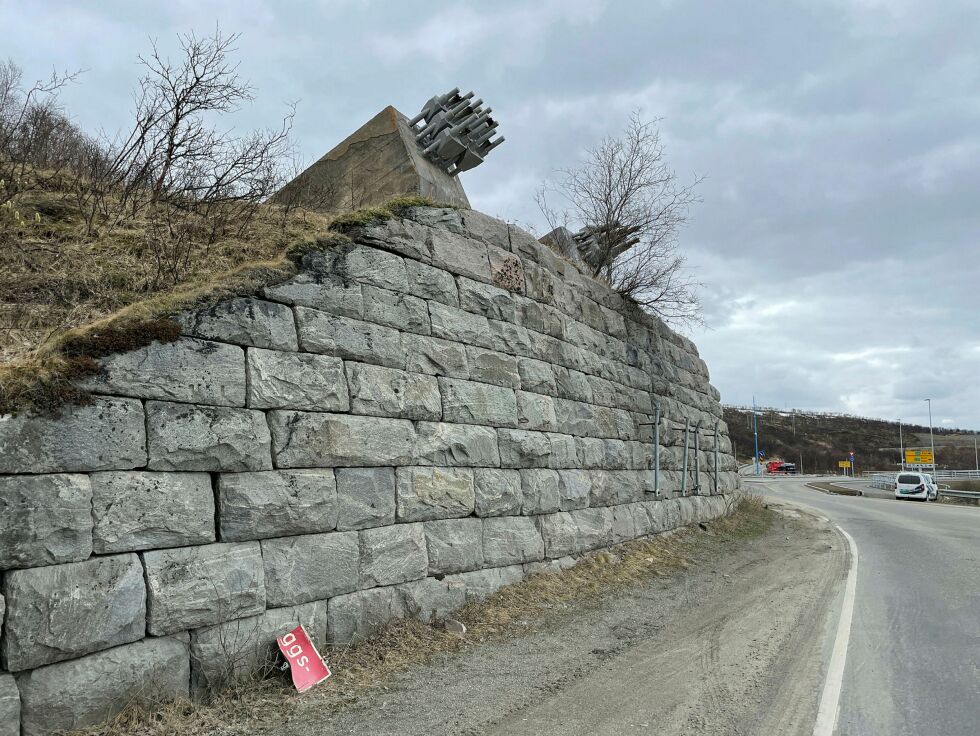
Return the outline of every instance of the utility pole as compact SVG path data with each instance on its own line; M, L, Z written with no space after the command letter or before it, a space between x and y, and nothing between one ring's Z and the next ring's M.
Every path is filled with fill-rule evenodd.
M757 415L755 398L753 394L753 425L754 435L755 453L754 457L755 469L755 475L760 475L759 455L758 438Z
M933 425L931 411L931 399L929 398L924 399L927 403L929 411L930 442L933 462L932 465L933 474L935 477L936 467L936 460L934 443L933 432Z
M902 421L900 418L898 421L899 425L900 443L900 471L904 471L904 448L902 430Z
M975 458L976 470L980 472L980 454L978 454L978 449L977 438L976 433L974 437L975 453Z
M803 454L801 450L800 453L800 460L799 471L799 475L803 475Z

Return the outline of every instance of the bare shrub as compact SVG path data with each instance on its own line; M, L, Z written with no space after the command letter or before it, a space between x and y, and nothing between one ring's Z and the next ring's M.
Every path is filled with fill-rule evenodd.
M607 280L611 286L646 309L670 322L689 323L702 321L696 290L698 283L685 271L685 257L678 251L677 234L687 220L690 206L699 200L694 190L702 179L697 177L688 185L682 185L667 163L656 120L645 121L634 111L621 137L607 137L590 150L579 168L560 169L558 181L545 183L539 190L535 199L552 228L563 226L581 230L589 245L581 255L594 276ZM548 193L556 195L563 205L557 208L548 203Z

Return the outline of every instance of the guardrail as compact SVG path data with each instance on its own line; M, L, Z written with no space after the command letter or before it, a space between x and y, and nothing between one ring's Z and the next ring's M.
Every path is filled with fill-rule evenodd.
M926 472L931 474L935 480L980 479L980 470L949 470L941 469L936 471L922 470L921 472ZM879 471L863 471L861 477L874 479L879 476L888 476L893 478L897 475L899 471L890 471L886 473ZM910 470L906 472L920 472L919 470Z
M980 500L980 491L975 491L957 490L946 487L940 487L939 491L939 495L944 496Z

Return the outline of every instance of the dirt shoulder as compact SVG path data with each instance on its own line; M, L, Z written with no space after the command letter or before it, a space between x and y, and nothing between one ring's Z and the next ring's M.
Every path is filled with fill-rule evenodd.
M297 697L277 683L264 683L210 710L196 706L183 715L171 713L148 729L146 721L102 732L116 734L169 732L309 736L316 734L624 734L811 734L822 680L821 665L828 626L836 621L835 600L847 570L844 543L825 521L791 511L787 515L759 511L739 519L716 522L664 539L627 544L619 555L601 554L564 573L534 577L460 613L469 630L463 639L434 628L408 623L395 626L376 640L353 650L329 655L337 676L326 685Z

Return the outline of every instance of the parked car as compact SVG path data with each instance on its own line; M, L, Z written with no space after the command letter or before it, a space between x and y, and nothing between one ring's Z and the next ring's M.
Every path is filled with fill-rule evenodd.
M895 499L916 499L924 501L936 500L938 496L938 486L929 474L916 472L902 472L896 477L895 492Z

